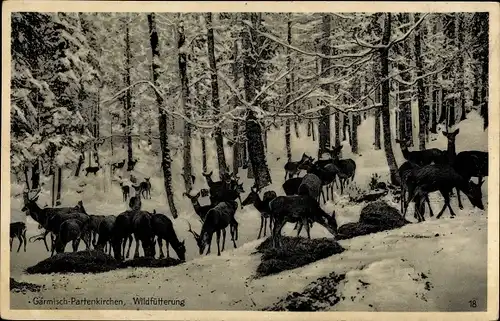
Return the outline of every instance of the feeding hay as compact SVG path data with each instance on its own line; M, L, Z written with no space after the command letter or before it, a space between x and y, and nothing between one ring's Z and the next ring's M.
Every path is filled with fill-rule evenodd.
M120 268L135 267L166 267L175 266L184 262L178 259L170 258L157 259L149 257L140 257L131 260L125 261L120 263Z
M95 273L104 272L116 269L118 266L118 262L112 257L100 251L91 250L93 251L66 252L57 254L40 262L33 266L27 268L26 272L30 274L68 273Z
M262 253L261 262L257 269L257 276L260 277L268 275L275 274L280 272L297 268L325 258L335 254L342 253L345 249L340 246L336 241L328 238L312 239L305 238L282 236L282 247L273 249L271 237L267 239L257 247L257 252Z
M348 223L339 227L338 232L337 239L341 240L359 236L402 227L410 222L404 219L396 208L389 205L384 201L378 201L369 204L362 209L361 212L359 222L352 223Z
M15 292L19 292L26 293L27 291L36 292L40 292L41 288L43 287L39 285L26 282L19 282L15 280L12 278L10 278L10 291Z

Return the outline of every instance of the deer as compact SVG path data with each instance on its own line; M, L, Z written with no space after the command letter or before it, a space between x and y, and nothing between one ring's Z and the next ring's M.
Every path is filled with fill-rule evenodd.
M326 200L324 192L322 188L323 186L327 186L327 197L328 195L328 187L332 184L336 177L338 170L333 164L329 164L322 168L316 163L311 165L307 167L308 174L304 178L301 185L304 184L302 189L306 188L308 194L312 192L311 196L316 197L316 193L319 201L320 195L323 196L324 203L326 203ZM316 177L320 179L319 192L318 190L317 181ZM301 194L300 191L301 187L299 185L299 194ZM333 189L332 191L332 200L333 198ZM314 176L308 175L313 174Z
M354 160L350 159L339 159L340 152L343 146L344 145L340 145L332 149L325 149L330 155L333 161L333 165L327 165L327 167L330 166L330 171L336 172L339 179L340 186L341 190L341 194L343 194L343 190L349 180L352 182L354 180L356 169L356 164ZM333 196L333 190L332 193Z
M116 169L121 169L123 168L126 161L124 158L121 162L112 163L111 168L113 173Z
M202 206L200 204L198 200L201 194L201 191L196 194L197 195L191 196L189 191L188 193L184 192L183 195L188 198L189 198L192 204L196 214L199 216L202 222L205 220L206 215L210 209L211 209L215 206L213 204Z
M130 186L122 184L124 183L122 182L120 182L120 186L122 191L123 199L123 201L126 202L130 194Z
M10 251L12 251L12 248L14 237L17 237L19 241L20 242L18 247L17 252L19 252L22 245L24 244L24 252L26 252L27 241L26 238L26 232L27 228L25 223L23 222L13 222L15 223L10 223Z
M139 242L141 243L144 253L145 257L155 257L155 241L154 243L155 236L153 226L152 218L155 214L150 213L146 211L137 211L133 217L131 222L136 243L134 255L134 259L139 257Z
M106 252L106 247L108 247L109 255L111 255L112 246L111 245L111 239L113 227L116 221L116 215L106 215L102 221L99 225L98 229L98 233L99 237L95 249L97 250Z
M127 171L131 171L134 170L135 166L139 159L138 158L136 159L131 160L128 162L128 166Z
M99 172L100 167L98 166L90 166L86 168L85 167L85 172L86 172L85 176L86 176L90 173L93 173L95 176L98 170Z
M448 146L447 151L449 164L452 165L456 172L460 174L464 179L469 180L473 177L478 177L478 183L482 184L483 177L488 176L488 152L476 151L463 151L457 154L456 153L455 141L456 137L459 133L459 129L456 129L453 133L446 132L442 132L448 141ZM463 210L463 205L461 201L460 190L456 189L459 208Z
M82 231L84 227L84 223L78 219L71 218L63 221L60 226L59 232L56 237L55 243L55 247L56 253L63 253L68 242L72 241L73 252L77 252L79 243L80 243L80 239L82 235Z
M162 240L165 240L167 251L167 258L169 258L169 246L173 246L172 247L181 261L185 261L185 256L186 250L185 245L185 241L179 241L173 226L172 222L166 215L159 213L155 213L151 216L151 221L154 235L156 235L159 248L160 252L160 259L165 257L162 248Z
M34 197L29 199L28 192L23 192L24 204L22 211L26 212L26 215L30 216L43 227L46 231L54 233L57 238L61 224L68 219L75 219L79 220L83 223L81 233L87 249L90 249L89 232L88 224L90 219L89 215L84 212L83 203L78 203L82 205L72 208L40 208L36 202L38 200L39 188ZM51 256L54 254L55 247L52 245Z
M303 152L302 158L298 161L294 162L290 160L284 165L285 173L285 181L287 178L292 178L296 175L298 175L301 169L299 166L303 164L309 163L313 161L313 158L304 153Z
M199 255L203 254L207 245L208 245L208 249L206 255L210 254L210 247L213 235L215 232L217 237L217 243L218 255L219 257L221 252L220 245L220 236L222 231L223 240L222 241L222 251L224 251L226 235L226 229L231 223L236 211L237 207L236 201L228 201L226 202L221 202L208 212L204 222L203 222L200 234L193 231L189 222L189 231L194 237L199 249ZM234 248L236 248L235 238L233 234L232 237ZM232 235L234 229L230 229Z
M404 158L409 161L418 165L423 166L428 165L432 163L439 164L447 164L447 157L446 152L436 148L427 149L419 151L409 151L408 148L410 144L410 139L405 139L401 140L397 138L395 142L399 144Z
M151 199L150 193L151 189L150 177L146 177L143 182L140 183L139 186L143 196L146 199Z
M304 177L296 177L294 178L293 178L286 180L282 186L283 191L284 191L287 196L292 195L298 195L298 190L302 182L303 178Z
M273 219L270 215L269 206L269 202L273 199L277 197L276 192L272 191L267 191L264 195L263 199L260 198L258 189L255 185L252 186L249 194L246 199L242 202L242 206L246 206L252 204L253 204L256 209L260 212L261 216L261 221L259 233L257 238L260 239L262 230L264 227L264 238L266 235L266 231L267 221L269 218L269 231L271 234L272 228L272 223Z
M90 237L90 241L93 247L95 248L97 243L97 236L99 228L99 226L104 219L106 217L102 215L89 215L90 219L89 224Z
M272 235L273 247L280 246L281 232L282 229L287 222L294 223L301 222L302 226L305 226L308 237L310 240L310 221L315 222L323 226L335 237L337 232L337 224L335 215L335 211L330 215L323 211L316 200L316 199L308 195L295 195L293 196L279 196L271 201L270 201L269 205L271 213L274 219L274 226Z
M116 260L121 261L126 257L127 259L129 256L133 238L132 235L134 231L132 221L133 218L138 211L128 210L117 215L115 222L110 233L111 237L110 238L114 254ZM125 255L125 250L128 239L128 249Z
M141 190L140 186L133 185L133 187L135 190L136 191L135 196L131 197L129 201L129 207L133 210L138 211L140 210L142 206L141 197Z
M401 203L400 209L404 218L406 215L406 208L405 206L408 199L406 196L409 189L409 185L408 178L413 172L421 168L419 165L406 161L398 169L399 175L401 179L401 200L400 205ZM428 196L426 196L425 199L428 205L430 211L430 215L432 218L433 213Z
M447 206L452 217L456 216L450 204L450 193L453 188L457 188L467 196L473 205L483 210L484 206L482 202L481 182L478 184L469 181L456 172L453 167L447 164L431 164L414 171L407 177L408 185L408 190L410 197L410 201L405 204L405 213L409 202L414 201L417 214L417 218L419 222L424 221L424 207L423 200L427 197L429 193L439 190L444 199L444 203L443 207L436 217L438 219L440 218Z

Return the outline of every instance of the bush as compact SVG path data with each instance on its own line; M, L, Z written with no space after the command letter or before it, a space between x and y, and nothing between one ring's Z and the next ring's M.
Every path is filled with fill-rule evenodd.
M257 276L260 277L277 273L288 270L294 269L328 257L334 254L342 253L345 249L340 246L335 240L327 238L314 239L310 239L295 237L282 236L282 246L279 248L273 248L272 243L272 237L268 238L257 247L257 252L262 254L261 261L257 269Z

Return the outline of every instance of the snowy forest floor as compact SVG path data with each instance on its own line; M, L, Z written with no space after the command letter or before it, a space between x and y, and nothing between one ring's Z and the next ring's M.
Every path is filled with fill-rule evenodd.
M199 257L194 240L187 231L187 219L197 231L201 226L188 199L182 196L184 189L181 173L182 157L179 152L173 159L173 185L179 218L173 221L178 237L186 240L187 263L169 268L133 268L97 274L39 275L26 275L23 270L49 256L41 242L28 244L28 252L16 252L17 240L10 259L11 276L17 281L29 282L47 286L41 291L45 298L72 296L79 298L122 298L128 309L166 309L160 306L135 305L132 298L156 296L171 299L186 299L185 307L169 305L168 309L260 310L272 305L293 292L301 292L310 283L333 272L346 275L337 285L337 294L345 298L333 306L324 306L324 310L363 311L481 311L486 308L487 272L487 184L483 185L483 201L486 207L484 212L472 208L470 202L463 195L464 209L459 211L456 198L452 198L452 205L458 216L451 220L447 211L439 221L432 217L423 223L411 224L400 229L339 241L346 251L300 268L257 279L252 278L261 259L258 254L252 254L263 239L256 240L260 223L260 215L251 205L237 210L236 218L240 224L238 248L233 250L231 243L226 241L226 251L219 257L212 255ZM66 180L63 184L62 206L72 206L82 198L88 214L117 215L126 209L118 184L105 172L97 175ZM355 185L366 191L372 173L378 173L383 181L389 180L384 150L373 151L373 136L360 133L373 133L373 118L368 118L360 124L359 155L353 155L348 144L344 141L343 158L354 158L357 164ZM139 178L152 177L152 200L143 200L143 209L169 215L158 158L141 149L134 175ZM267 161L274 183L264 190L274 190L281 196L285 161L283 129L268 133ZM487 132L483 132L479 115L470 112L467 119L459 124L460 133L457 137L457 152L464 150L487 150ZM360 211L366 204L350 204L347 196L355 194L353 186L342 195L337 190L333 201L329 201L323 208L328 212L336 210L339 225L358 220ZM20 212L22 184L12 183L11 194L11 221L27 221L29 237L39 233L35 222ZM317 142L312 142L301 125L299 139L292 135L293 158L297 160L304 151L315 158L317 154ZM207 187L201 174L201 160L199 140L193 139L193 168L196 179L194 191ZM33 308L33 293L11 293L11 309ZM215 147L207 143L209 170L214 168L214 178L217 177ZM446 138L439 133L426 145L446 150ZM436 212L442 207L442 199L438 192L431 195L432 209ZM311 237L331 237L325 229L315 225L311 232ZM244 183L245 192L242 199L247 195L253 182L246 178L246 170L239 175ZM39 205L49 204L50 194L46 189L40 196ZM403 160L399 146L392 144L399 166ZM294 235L293 224L287 224L283 234ZM44 306L38 308L90 308L82 306ZM226 147L227 161L231 164L231 148ZM413 221L413 209L411 205L407 218ZM388 194L386 201L399 209ZM76 193L82 182L86 184L81 193ZM476 300L477 307L470 307L470 300ZM50 186L50 178L46 178L46 186ZM113 305L100 308L112 309ZM66 176L73 175L68 170Z

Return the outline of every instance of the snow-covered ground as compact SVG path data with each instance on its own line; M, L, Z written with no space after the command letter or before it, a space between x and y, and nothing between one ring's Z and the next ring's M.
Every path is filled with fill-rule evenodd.
M450 219L447 211L440 220L432 218L423 223L409 225L400 229L338 242L348 250L342 253L294 270L258 279L252 278L259 263L259 255L252 254L261 240L256 240L260 224L260 215L251 205L238 210L236 216L240 226L238 248L233 250L230 240L226 244L226 251L219 257L214 255L199 257L195 241L187 230L187 219L198 231L201 226L189 200L182 196L184 189L181 173L182 155L178 154L173 157L173 183L179 218L172 221L180 240L186 239L187 263L172 268L133 268L92 275L26 275L23 269L49 257L42 243L28 243L28 252L11 253L10 259L11 274L16 280L46 285L42 293L44 298L71 296L90 299L95 297L122 299L128 309L166 309L159 306L135 305L133 297L162 297L168 299L185 299L185 306L169 306L168 309L187 309L259 310L276 302L290 292L299 292L316 279L333 272L346 274L346 279L339 283L338 290L346 298L330 309L346 311L481 311L486 308L487 270L487 184L483 184L485 212L474 209L463 195L465 210L459 210L456 199L452 198L452 205L457 214L456 219ZM74 206L81 198L89 214L117 215L126 209L119 186L105 170L98 175L64 180L62 206ZM378 173L385 180L389 179L384 150L373 150L373 118L369 117L359 127L359 155L353 155L348 144L344 141L343 158L354 158L357 164L355 184L365 190L373 173ZM133 174L138 178L151 177L152 187L152 200L143 200L143 209L168 214L159 159L142 147L138 152L140 159ZM264 190L275 190L280 196L284 173L283 166L286 161L283 130L274 130L268 133L267 160L274 183ZM457 152L464 150L487 150L487 132L482 132L481 119L476 113L470 113L467 119L456 127L461 129L456 142ZM325 205L326 211L336 210L339 225L358 220L361 209L365 204L349 205L347 196L337 191L333 201ZM20 212L22 185L13 183L11 189L11 221L26 221L28 225L28 237L39 233L35 222ZM313 143L301 125L299 139L292 134L292 154L296 160L304 153L317 157L317 142ZM194 138L192 147L194 172L196 179L194 191L207 187L201 171L200 141ZM32 299L40 294L11 293L11 309L33 308ZM208 145L208 165L217 178L215 146ZM446 138L440 134L426 146L446 149ZM430 196L434 211L440 211L442 199L438 192ZM315 225L311 237L331 237L326 230ZM240 171L246 196L253 182L246 178L246 171ZM41 206L49 203L49 191L44 191L38 201ZM396 159L400 165L403 160L399 145L393 144ZM284 234L293 235L293 224L285 227ZM226 146L226 158L231 165L231 148ZM371 284L360 289L358 279ZM424 280L415 277L423 272L429 278ZM469 300L476 300L477 308L470 307ZM81 193L76 193L82 182L86 183ZM411 206L408 218L413 219ZM66 171L65 176L72 176L72 172ZM201 199L202 204L208 203L208 199ZM71 306L73 308L89 308L82 306ZM61 310L70 306L58 306ZM104 310L114 306L103 306Z

